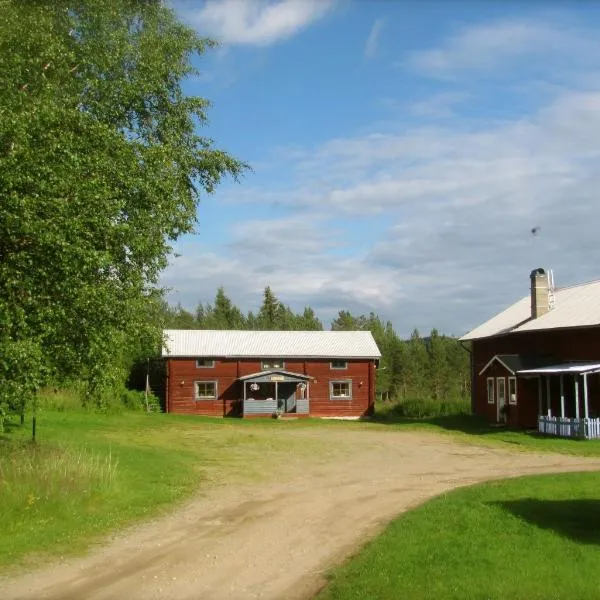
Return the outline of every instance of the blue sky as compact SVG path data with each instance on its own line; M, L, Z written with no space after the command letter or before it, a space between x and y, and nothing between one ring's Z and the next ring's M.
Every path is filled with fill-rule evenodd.
M212 196L204 196L199 207L197 235L183 237L161 283L171 289L169 299L192 310L198 303L211 301L220 284L243 310L257 309L266 285L295 310L310 304L326 324L343 308L358 313L376 311L405 336L415 327L460 335L528 293L528 274L535 267L553 268L558 286L600 278L600 35L600 3L302 0L171 0L181 19L222 44L197 61L201 76L187 82L186 90L213 101L204 135L254 168L237 184L225 181Z

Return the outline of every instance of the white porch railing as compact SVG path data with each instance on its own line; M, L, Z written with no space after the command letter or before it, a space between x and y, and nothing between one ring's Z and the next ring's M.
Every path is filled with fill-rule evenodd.
M538 431L543 434L565 437L592 439L600 439L600 418L582 418L578 419L574 418L558 417L538 416Z

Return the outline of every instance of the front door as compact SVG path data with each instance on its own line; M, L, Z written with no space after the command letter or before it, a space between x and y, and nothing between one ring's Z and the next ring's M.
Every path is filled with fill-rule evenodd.
M292 383L280 384L280 396L284 402L283 406L285 413L296 412L296 388L297 384L294 382Z
M497 379L497 422L506 422L506 416L504 410L506 403L506 380L503 376Z

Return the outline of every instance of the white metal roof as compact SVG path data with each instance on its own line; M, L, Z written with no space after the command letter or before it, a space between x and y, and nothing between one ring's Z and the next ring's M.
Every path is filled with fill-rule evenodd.
M506 333L600 325L600 280L564 288L560 288L555 291L555 307L547 313L535 319L531 319L531 301L528 295L460 338L464 341L477 339L499 335Z
M600 372L600 362L579 362L577 363L567 363L530 369L518 370L517 375L531 375L564 374L576 374Z
M370 331L256 331L224 330L165 330L165 346L162 351L162 356L181 357L228 357L251 358L313 358L342 359L377 359L382 356Z

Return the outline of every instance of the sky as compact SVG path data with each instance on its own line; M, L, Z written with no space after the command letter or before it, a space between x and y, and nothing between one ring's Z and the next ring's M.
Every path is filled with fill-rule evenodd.
M214 194L201 197L196 234L182 237L160 283L170 289L168 299L189 309L213 300L219 285L243 311L258 309L265 285L296 311L310 305L327 326L342 308L357 314L374 311L406 337L415 327L426 334L434 327L447 335L462 335L528 293L530 271L537 267L552 269L557 287L600 279L600 2L433 1L321 0L170 0L181 19L221 45L194 61L200 73L185 83L186 92L210 99L209 122L201 131L223 149L253 166L240 182L224 181Z

